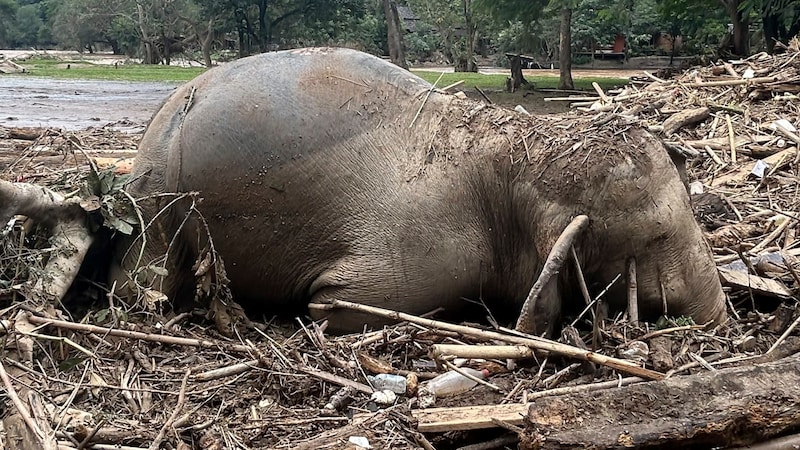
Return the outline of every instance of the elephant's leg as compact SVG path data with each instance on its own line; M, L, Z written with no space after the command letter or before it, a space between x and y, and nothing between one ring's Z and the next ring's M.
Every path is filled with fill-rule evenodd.
M336 332L357 332L363 330L365 326L375 328L388 324L388 320L352 310L330 309L324 306L334 300L341 300L414 314L423 314L439 307L457 307L459 293L463 292L467 277L456 277L436 264L403 265L410 259L399 258L387 259L385 255L363 255L358 257L348 257L320 275L312 284L310 289L311 297L309 308L311 317L316 320L328 319L329 329Z

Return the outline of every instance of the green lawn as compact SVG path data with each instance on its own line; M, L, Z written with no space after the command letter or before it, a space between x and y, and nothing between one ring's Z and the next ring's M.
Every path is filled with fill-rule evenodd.
M59 60L51 58L32 58L20 64L34 76L75 79L95 79L104 80L181 82L190 80L206 69L198 67L186 68L172 66L135 64L121 64L117 66L101 64L78 60ZM469 89L477 86L486 90L503 90L507 74L449 73L415 70L411 72L433 84L441 76L436 86L443 87L461 80L465 81L463 87ZM592 90L591 84L594 80L604 89L627 84L627 80L620 78L577 78L573 81L577 90ZM527 76L527 80L533 83L535 88L554 89L558 86L558 76Z
M477 87L487 90L500 90L505 88L505 81L509 75L501 74L457 73L443 73L430 71L412 70L413 73L431 83L435 83L441 74L441 79L437 82L437 87L443 87L461 80L465 82L463 87L468 88ZM597 82L603 89L607 89L628 84L628 80L623 78L589 77L574 79L575 90L592 90L592 82ZM534 88L545 89L555 89L558 85L558 76L542 75L544 76L526 76L526 80L534 84Z
M74 79L116 80L127 81L153 81L180 82L189 80L203 72L206 68L185 68L173 66L134 64L119 64L116 68L112 65L96 64L87 61L71 60L60 60L49 58L32 58L20 63L33 76Z

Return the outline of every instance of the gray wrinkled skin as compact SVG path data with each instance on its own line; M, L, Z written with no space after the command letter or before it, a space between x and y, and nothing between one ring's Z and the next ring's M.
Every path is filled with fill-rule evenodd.
M670 315L691 315L700 323L725 320L724 296L709 250L692 215L685 189L665 150L657 140L637 127L587 129L589 119L525 116L434 91L422 79L377 58L346 49L306 49L251 56L211 70L178 89L154 117L140 145L130 189L138 197L161 192L199 192L203 200L199 205L224 260L234 296L241 304L279 311L335 298L419 314L441 307L454 312L465 307L462 298L481 299L496 313L517 314L557 236L576 214L587 214L591 224L575 246L589 282L601 287L622 271L629 255L637 258L640 307L650 319L663 312L662 290ZM189 269L203 243L195 220L189 220L170 250L169 277L149 280L173 299L191 297L194 280ZM573 294L576 283L572 271L566 268L537 305L537 331L552 330L563 308L584 302ZM163 216L149 231L145 260L162 255L185 214L186 202ZM331 329L346 331L380 323L376 318L338 309L329 314ZM169 200L142 202L147 220ZM624 301L624 282L608 295L613 300ZM121 266L130 269L138 251L130 251ZM120 242L119 257L131 242Z

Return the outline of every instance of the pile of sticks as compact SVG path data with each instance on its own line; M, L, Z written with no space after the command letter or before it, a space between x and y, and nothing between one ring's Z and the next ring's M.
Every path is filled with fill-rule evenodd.
M636 82L616 92L606 93L595 84L596 96L551 98L547 101L568 101L578 113L595 115L595 122L607 122L617 119L640 123L661 137L667 148L688 158L687 166L696 212L705 226L725 283L736 289L784 298L798 292L800 281L795 269L800 243L796 237L799 214L797 173L800 154L800 40L795 39L777 55L761 53L742 60L720 61L706 67L692 68L672 79L663 79L645 71L649 81Z

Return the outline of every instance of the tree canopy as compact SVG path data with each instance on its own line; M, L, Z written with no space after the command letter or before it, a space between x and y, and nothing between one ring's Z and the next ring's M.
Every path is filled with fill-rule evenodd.
M628 56L658 51L654 44L660 34L681 37L684 51L694 54L709 54L721 51L742 55L757 47L773 52L776 40L785 42L800 31L800 0L386 0L400 7L407 57L411 63L429 60L454 65L461 70L476 70L476 56L497 55L494 63L503 62L503 53L527 53L546 63L554 63L565 50L578 62L590 47L611 45L618 36L624 36ZM0 0L0 48L64 48L92 52L100 48L141 58L145 63L168 63L176 52L186 53L210 65L212 51L217 60L284 48L315 45L343 45L379 54L388 54L384 0ZM570 12L568 24L569 46L559 51L560 37L566 11Z

